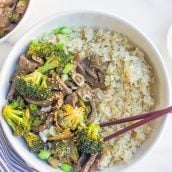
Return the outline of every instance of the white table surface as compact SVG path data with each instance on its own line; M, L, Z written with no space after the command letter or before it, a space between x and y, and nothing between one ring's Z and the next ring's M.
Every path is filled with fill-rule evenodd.
M54 13L74 9L92 9L101 10L113 13L126 19L130 21L140 28L141 30L145 32L148 37L152 40L159 50L163 57L167 67L169 73L172 74L172 58L169 57L167 50L166 42L167 32L169 28L172 23L172 0L32 0L32 9L27 20L22 25L18 30L16 34L13 38L13 40L18 40L23 33L34 24L45 17L50 15ZM146 172L172 172L172 116L169 116L165 131L161 139L153 151L149 156L136 166L129 171L128 169L127 172ZM2 66L4 61L12 46L8 43L0 44L0 66ZM170 79L172 84L172 75Z

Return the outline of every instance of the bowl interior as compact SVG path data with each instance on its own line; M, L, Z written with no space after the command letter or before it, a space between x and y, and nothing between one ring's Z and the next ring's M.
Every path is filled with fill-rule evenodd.
M14 72L15 68L16 62L19 56L26 50L27 46L31 39L38 37L41 33L48 32L55 28L59 26L91 26L110 29L121 33L128 37L135 45L141 49L146 53L146 57L145 57L152 67L155 75L155 86L154 91L156 102L155 108L158 108L166 106L169 104L169 86L166 72L163 63L159 54L155 48L149 40L137 29L132 25L120 19L120 18L99 12L90 12L72 12L57 14L48 18L29 31L14 47L11 52L5 63L1 72L0 79L2 82L0 86L1 95L0 96L0 109L6 102L6 96L8 89L10 76ZM41 171L57 172L58 170L52 168L43 161L39 160L36 156L29 152L29 151L22 139L17 138L13 136L11 131L1 116L1 123L7 137L10 141L15 149L26 162L38 170ZM129 165L116 166L103 171L111 171L122 169L130 166L146 155L155 143L160 134L164 124L165 120L164 117L160 119L153 122L153 130L150 137L144 143L131 161Z

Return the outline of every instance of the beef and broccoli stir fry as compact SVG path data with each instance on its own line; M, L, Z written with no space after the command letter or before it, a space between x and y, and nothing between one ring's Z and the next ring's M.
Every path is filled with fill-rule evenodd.
M0 0L0 38L1 38L11 31L12 30L13 30L18 23L20 21L24 14L26 10L27 6L29 2L29 0Z
M20 56L14 76L12 76L10 89L7 96L8 102L3 108L3 117L12 129L15 136L22 136L26 142L31 152L37 153L39 158L47 161L51 166L55 168L59 167L63 170L73 171L74 166L76 167L82 154L96 154L102 152L102 148L103 140L99 134L100 128L98 124L94 123L94 114L96 110L94 99L96 96L98 88L103 89L105 88L104 82L105 78L104 72L97 63L97 55L92 55L82 58L77 54L72 54L71 52L65 51L64 45L60 43L56 45L50 42L42 42L38 40L33 40L30 43L26 52ZM71 32L70 28L63 27L55 29L55 34L63 35L67 35Z

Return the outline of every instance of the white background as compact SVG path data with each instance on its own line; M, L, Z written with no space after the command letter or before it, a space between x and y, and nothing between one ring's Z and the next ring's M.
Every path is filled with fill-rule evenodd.
M31 12L28 17L26 21L21 25L13 39L18 40L22 34L34 24L45 17L57 12L70 10L73 9L93 9L105 11L110 12L130 21L140 28L154 43L157 47L162 55L166 64L170 77L172 83L172 57L170 58L167 51L166 40L167 36L167 32L169 28L172 23L172 0L33 0ZM152 153L146 159L129 171L126 172L146 172L172 172L172 116L169 115L167 124L163 136ZM8 43L0 44L0 67L6 58L8 53L10 50L12 45Z

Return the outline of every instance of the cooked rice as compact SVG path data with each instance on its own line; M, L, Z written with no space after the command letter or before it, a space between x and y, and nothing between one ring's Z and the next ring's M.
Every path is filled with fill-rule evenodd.
M126 37L119 33L108 30L98 29L86 27L76 27L67 41L66 51L79 54L82 57L92 54L99 56L99 65L105 70L106 74L105 84L108 89L98 91L98 96L96 100L97 112L95 120L98 123L107 121L110 119L117 119L127 117L148 111L154 106L154 100L152 96L152 89L153 77L151 68L144 58L144 53L132 44ZM105 167L117 164L125 163L129 161L137 150L145 140L152 129L147 123L145 125L127 133L104 144L104 151L100 161L96 166L101 169ZM128 124L115 125L117 126L106 127L102 129L102 136L106 136L126 126ZM63 41L63 37L56 37L53 34L51 41L54 42L61 40Z

